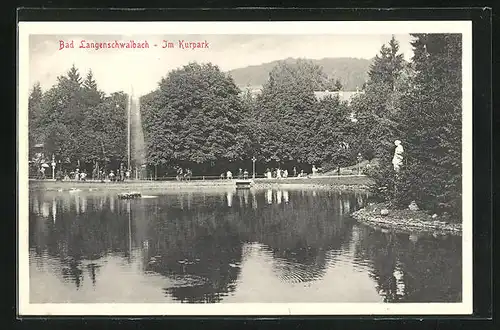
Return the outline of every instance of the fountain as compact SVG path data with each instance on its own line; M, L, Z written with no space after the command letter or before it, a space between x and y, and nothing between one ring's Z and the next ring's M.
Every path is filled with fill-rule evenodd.
M133 87L131 93L128 97L126 106L127 110L127 168L131 175L130 178L135 178L137 181L146 178L145 145L140 110L139 98L135 98L133 92ZM142 194L139 192L134 191L130 192L123 192L117 195L119 199L130 199L141 198Z
M146 177L145 169L146 165L145 158L145 144L140 111L140 105L139 98L135 98L132 87L132 91L128 98L127 103L128 120L127 127L128 128L127 141L128 158L127 167L132 173L131 177L135 177L135 179L142 179Z

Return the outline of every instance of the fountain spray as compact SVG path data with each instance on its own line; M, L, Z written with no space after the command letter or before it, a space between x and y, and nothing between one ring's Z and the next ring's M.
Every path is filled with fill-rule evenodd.
M145 144L142 126L142 121L141 119L139 98L135 98L133 86L131 86L131 92L127 104L128 112L127 110L128 122L127 128L128 132L127 142L128 154L128 166L129 170L135 167L135 178L139 180L139 170L145 165Z

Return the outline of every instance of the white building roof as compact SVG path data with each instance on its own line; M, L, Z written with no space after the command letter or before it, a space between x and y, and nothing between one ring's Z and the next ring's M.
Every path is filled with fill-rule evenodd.
M333 97L338 96L340 100L341 101L343 101L350 102L354 96L361 94L365 93L361 91L331 91L333 92L327 91L315 91L314 94L317 100L320 101L325 98L329 96Z

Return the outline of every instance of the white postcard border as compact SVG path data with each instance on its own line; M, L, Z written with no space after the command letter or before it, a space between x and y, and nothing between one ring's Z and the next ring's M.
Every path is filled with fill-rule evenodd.
M18 83L18 234L18 316L77 315L376 315L422 315L445 314L472 314L472 196L472 21L405 21L307 22L302 22L19 22L18 27ZM90 304L33 304L29 302L28 186L28 133L29 59L29 35L98 34L142 35L147 34L274 34L302 35L309 34L392 34L399 33L461 33L463 37L462 77L463 95L462 147L463 167L463 222L462 303L298 303L178 304L136 304L132 303Z

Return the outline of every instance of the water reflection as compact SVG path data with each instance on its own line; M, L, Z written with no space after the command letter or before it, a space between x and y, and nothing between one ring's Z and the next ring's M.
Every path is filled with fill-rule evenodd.
M55 197L54 197L52 201L52 217L54 224L56 220L57 209L57 205Z
M227 205L228 207L232 207L233 196L233 192L232 191L228 191L227 194Z
M105 302L122 301L177 301L181 302L262 301L376 301L381 297L386 301L460 300L460 242L452 239L412 238L381 232L354 224L346 213L362 206L368 196L360 194L338 194L326 191L288 190L229 190L221 193L191 192L160 195L155 198L135 200L119 200L114 193L97 192L63 193L33 192L30 197L30 260L32 264L32 298L36 301L84 301L95 299ZM74 292L64 284L73 283ZM120 282L123 287L112 289Z
M461 272L461 237L444 236L439 239L426 235L420 235L396 234L388 232L377 231L364 226L360 230L360 243L356 245L356 258L363 260L370 260L372 266L371 275L377 282L377 289L386 302L396 302L400 301L415 302L461 302Z

